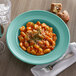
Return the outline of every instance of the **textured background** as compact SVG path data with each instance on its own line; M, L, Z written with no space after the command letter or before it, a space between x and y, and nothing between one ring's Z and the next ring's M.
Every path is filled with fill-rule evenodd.
M76 0L11 0L12 6L12 13L11 11L12 15L11 20L12 20L18 15L24 12L31 10L49 10L50 8L51 3L54 2L61 2L63 6L63 10L65 9L66 11L67 9L70 15L70 20L68 24L68 25L70 32L71 38L71 42L72 42L76 41L76 23L75 25L76 21L76 14L75 16L76 12ZM5 35L0 40L2 40L5 44L5 52L1 55L0 56L0 76L33 76L30 70L30 68L34 65L32 65L25 63L22 62L14 57L9 50L6 44ZM57 76L76 76L76 63L74 64L70 67L68 68ZM7 29L8 25L5 26L5 32Z

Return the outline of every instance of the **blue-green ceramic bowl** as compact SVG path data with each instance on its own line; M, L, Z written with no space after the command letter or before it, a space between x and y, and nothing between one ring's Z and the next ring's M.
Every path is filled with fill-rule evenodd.
M69 31L67 26L59 17L54 14L47 11L37 10L32 10L34 11L29 11L22 14L16 17L11 23L8 28L6 36L6 39L8 47L14 56L15 56L20 60L27 63L34 64L44 64L52 62L56 60L62 56L65 52L67 50L70 38L70 36ZM53 31L56 33L57 37L56 46L54 50L47 54L40 56L36 56L28 53L22 50L19 45L18 36L20 31L19 30L20 27L24 25L25 26L27 22L28 22L31 21L35 23L38 21L42 22L40 23L45 23L51 27L53 27Z

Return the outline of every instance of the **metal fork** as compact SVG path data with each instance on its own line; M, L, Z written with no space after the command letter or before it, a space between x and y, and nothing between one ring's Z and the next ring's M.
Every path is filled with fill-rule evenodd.
M60 62L64 60L68 59L74 55L74 54L75 53L71 52L67 54L62 58L62 59L52 65L49 65L44 68L52 70L55 65Z

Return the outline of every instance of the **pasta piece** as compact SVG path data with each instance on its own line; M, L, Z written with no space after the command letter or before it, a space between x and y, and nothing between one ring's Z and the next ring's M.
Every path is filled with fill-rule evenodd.
M34 55L36 55L36 51L34 50L33 50L30 52Z
M33 22L29 22L25 25L28 27L33 27L34 23Z
M20 41L20 47L24 46L23 45L22 41L21 43Z
M49 30L49 26L47 26L46 29Z
M38 31L34 29L33 30L34 35L36 33L38 33Z
M55 48L52 46L47 47L52 50Z
M31 40L30 39L26 34L24 38L25 38L25 40L29 41L27 40Z
M41 30L43 28L40 26L37 27Z
M51 44L53 41L53 39L52 38L48 38L48 40Z
M20 32L20 33L23 37L27 35L23 32Z
M44 23L42 23L41 27L42 25L42 28L46 28L44 27L48 26Z
M37 23L37 25L41 25L40 21L37 21L36 25Z
M21 34L19 37L18 35L18 38L20 42L24 42L24 39Z
M39 53L41 52L35 54L39 56L40 55L44 55L44 52Z
M25 40L24 45L25 47L29 47L29 43L26 41Z
M46 47L44 44L39 46L43 48L41 49L45 49Z
M43 39L44 39L44 36L41 34L39 34L39 37Z
M34 48L39 49L39 45L35 44L34 47Z
M34 29L38 30L36 29L38 29L38 25L36 23L34 26Z
M29 53L31 53L31 50L29 46L27 49L28 54Z
M53 32L53 28L51 26L49 29L50 32Z
M54 48L55 46L55 40L54 42L52 38L50 38L48 39L50 43L51 43Z
M26 49L23 45L21 48L25 51Z
M52 38L52 32L48 32L47 35L48 37Z
M50 38L46 35L45 34L45 39L49 40L48 39Z
M56 43L55 45L55 41L52 41L52 46L55 47Z
M52 32L47 31L44 33L48 36L52 38Z
M43 42L40 40L37 42L41 45L43 45Z
M32 30L32 28L31 27L27 27L27 30Z
M57 39L57 37L55 36L53 36L53 40L56 41Z
M50 52L52 50L48 49L45 49L44 52L45 54Z
M30 46L30 49L33 50L35 48L32 46Z
M27 33L32 33L32 30L27 30Z
M39 48L39 53L43 53L43 49L41 48Z
M20 41L20 46L25 52L26 49L23 45L22 41L21 43Z
M22 26L20 29L20 31L25 31L25 26Z
M43 27L46 31L48 28L48 26L44 23L42 23L41 27L42 25L42 29Z
M47 41L45 41L45 45L48 46L51 44Z
M39 48L39 52L38 50L37 55L43 55L44 53L42 48Z
M34 40L31 40L30 43L30 45L34 45L35 44Z

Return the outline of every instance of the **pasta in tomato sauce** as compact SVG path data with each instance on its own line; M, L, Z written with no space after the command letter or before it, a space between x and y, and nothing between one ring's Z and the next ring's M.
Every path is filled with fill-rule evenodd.
M53 28L48 26L48 25L44 23L40 23L38 20L36 24L34 24L33 22L29 22L26 24L26 28L25 26L22 26L20 29L20 36L19 34L18 38L20 42L19 44L21 48L25 51L26 51L31 54L36 55L42 55L46 54L50 52L55 48L57 37L55 33L53 33Z

